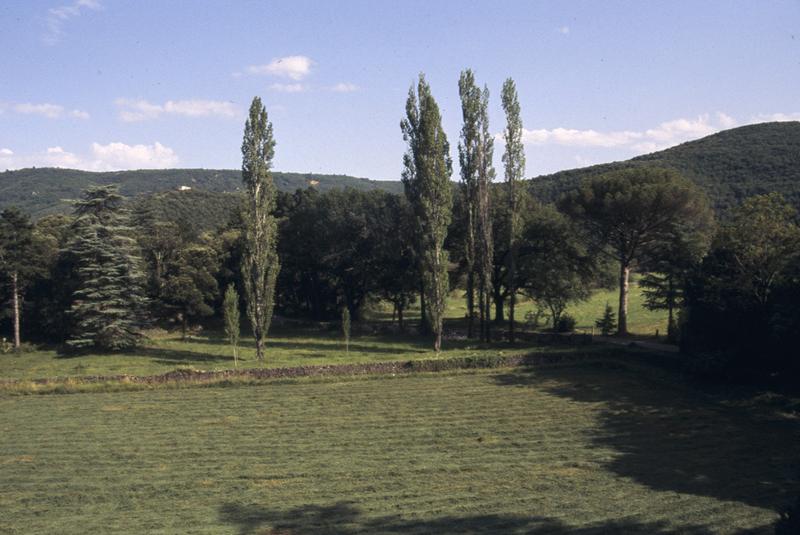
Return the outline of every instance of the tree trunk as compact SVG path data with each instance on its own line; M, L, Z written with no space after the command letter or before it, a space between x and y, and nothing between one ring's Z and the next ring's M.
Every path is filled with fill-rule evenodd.
M185 313L181 313L182 325L182 339L186 341L187 335L187 331L188 327L187 322L187 317Z
M628 334L627 323L628 301L630 266L624 263L621 263L619 285L620 285L618 319L618 327L617 336L627 336Z
M14 348L18 350L21 346L20 327L20 304L19 295L18 272L14 271L12 274L12 293L14 321Z
M516 298L515 275L515 262L513 250L510 253L508 277L509 301L509 314L508 318L509 322L509 341L512 345L515 341L515 308Z
M470 269L467 276L467 311L468 315L467 334L468 338L474 338L474 310L475 306L474 299L475 301L474 290L474 270Z
M427 316L426 303L424 287L424 283L421 282L420 295L420 318L419 333L422 335L426 335L430 333L430 331Z
M483 277L479 275L478 303L479 313L479 338L481 342L485 342L485 336L487 319L486 316L487 307L485 305L487 298L485 290L485 286Z
M491 342L491 324L490 319L491 305L491 301L488 295L485 303L486 311L485 316L486 320L485 325L485 339L486 343Z
M403 307L401 306L397 306L398 321L399 327L401 333L405 332L403 313Z
M256 354L258 362L263 364L264 360L264 342L262 337L256 337Z
M504 306L505 300L502 294L502 291L498 284L494 289L495 318L494 321L498 323L504 322Z
M434 349L436 353L439 353L441 350L442 334L441 329L435 334L434 345Z

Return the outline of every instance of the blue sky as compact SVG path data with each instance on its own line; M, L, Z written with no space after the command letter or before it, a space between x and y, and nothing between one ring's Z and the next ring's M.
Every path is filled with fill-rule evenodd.
M595 163L624 159L735 126L766 120L800 120L800 1L555 2L513 1L331 2L50 0L0 2L0 169L45 165L98 170L170 167L238 168L244 116L252 96L260 95L266 104L277 140L275 169L284 171L338 173L381 179L399 179L404 146L399 127L407 92L419 72L424 70L442 109L444 124L455 158L460 122L457 82L460 70L470 67L490 90L492 130L501 132L504 121L498 93L505 77L515 78L521 100L529 176ZM502 144L497 145L495 161L500 177Z

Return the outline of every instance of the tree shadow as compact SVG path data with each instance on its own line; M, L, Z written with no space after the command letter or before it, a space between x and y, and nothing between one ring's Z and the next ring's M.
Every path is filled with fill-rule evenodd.
M221 522L238 527L239 535L352 535L361 533L404 534L434 534L447 535L463 534L486 535L500 533L514 535L544 533L555 535L575 534L582 535L596 535L614 533L637 535L670 535L674 534L699 535L711 535L712 531L702 526L686 526L672 527L663 522L641 522L625 520L598 523L583 527L568 526L558 519L538 516L497 515L447 516L431 519L408 519L400 515L366 518L353 503L340 502L330 505L309 505L287 510L272 510L256 505L225 504L218 509Z
M604 465L606 469L658 491L670 491L710 497L778 510L795 497L800 489L798 478L800 463L800 429L795 421L773 418L724 405L720 401L684 383L685 379L674 375L675 380L648 378L646 372L635 372L623 367L582 366L577 368L539 370L525 369L496 376L498 383L509 386L532 387L581 403L601 404L598 427L590 437L595 446L613 449L618 454Z
M233 359L232 355L220 355L157 347L144 347L136 350L134 355L146 358L151 358L155 362L163 364L170 364L194 362L228 362L233 363Z

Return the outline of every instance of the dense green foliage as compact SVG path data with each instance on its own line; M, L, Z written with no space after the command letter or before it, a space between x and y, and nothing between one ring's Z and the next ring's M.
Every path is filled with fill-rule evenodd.
M523 126L520 114L520 106L517 94L515 82L512 78L507 78L503 85L502 92L502 103L506 118L506 126L503 134L505 149L502 158L505 170L504 174L507 187L507 201L508 205L507 224L508 273L506 283L509 295L509 341L514 342L516 296L518 287L516 271L520 228L520 216L519 212L520 202L520 182L524 177L526 161L524 147L522 140Z
M0 208L16 206L36 218L53 213L67 213L71 211L73 201L79 198L83 190L92 185L118 184L121 195L130 197L174 190L184 187L211 192L233 192L242 191L240 170L187 169L169 169L104 172L94 172L56 168L27 168L19 170L0 172ZM273 179L278 191L292 192L299 188L315 187L321 191L345 188L364 190L379 189L396 193L403 192L399 181L371 180L344 175L273 172Z
M682 344L685 350L695 355L698 367L717 376L738 375L742 376L765 375L789 371L787 377L795 376L800 368L797 345L800 335L800 228L796 210L777 193L750 198L733 212L731 219L722 226L701 266L693 272L685 291L687 312L683 329Z
M780 192L794 207L800 207L800 121L756 124L727 130L662 151L634 158L630 160L559 172L549 175L537 177L530 183L537 198L547 202L555 202L562 194L579 185L583 179L619 169L632 167L653 166L674 169L698 185L707 193L712 205L719 214L724 214L750 196L772 192Z
M68 247L68 254L73 260L74 270L72 275L76 283L69 312L72 326L67 346L74 350L98 349L103 350L120 350L135 347L140 341L145 309L144 284L144 275L134 239L131 235L128 216L123 207L122 199L115 186L88 188L75 210L75 219L71 228L73 235Z
M604 253L619 266L619 283L618 334L627 335L627 297L630 272L666 245L674 242L677 236L692 235L708 227L711 215L706 198L697 187L673 170L644 167L614 171L586 179L579 188L566 195L559 203L561 209L582 226L587 244L597 253Z
M797 463L797 428L776 420L759 418L726 406L675 381L617 367L575 366L545 369L474 371L468 373L382 378L279 382L260 387L195 389L0 398L0 491L4 533L187 533L224 535L287 534L464 534L525 533L576 534L623 533L635 535L769 533L780 508L796 489L796 481L785 469Z
M452 164L449 154L449 143L443 130L439 108L424 77L421 73L416 90L410 87L406 105L406 116L401 122L401 129L408 148L403 158L404 169L402 179L406 197L413 210L415 224L414 228L424 297L423 314L434 335L434 347L437 351L441 348L444 314L449 287L448 270L449 256L444 244L452 218L453 193L451 184Z
M259 97L254 97L245 126L242 147L242 179L246 190L242 214L243 229L241 270L247 313L255 340L258 360L264 361L264 345L272 319L275 301L275 287L280 268L280 262L277 250L278 246L277 220L274 213L278 194L271 176L272 161L274 157L275 143L272 124L268 119L266 110Z
M193 234L198 235L204 232L217 230L225 226L238 217L244 196L241 192L233 193L214 192L199 190L189 190L187 191L170 191L138 196L130 200L130 210L137 220L150 219L155 221L174 224L183 234Z

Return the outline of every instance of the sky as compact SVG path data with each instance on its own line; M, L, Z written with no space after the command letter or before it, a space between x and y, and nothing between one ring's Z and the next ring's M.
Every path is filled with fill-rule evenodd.
M377 179L399 179L405 147L399 126L410 86L423 71L440 106L455 163L460 126L459 73L468 67L490 92L490 124L497 137L494 164L502 178L502 131L505 121L499 97L504 79L514 78L520 99L529 177L591 164L626 159L732 127L773 120L800 120L800 1L513 1L321 1L5 0L0 3L0 170L44 166L100 170L151 168L238 168L245 115L254 95L263 98L277 141L274 169L281 171L346 174Z

